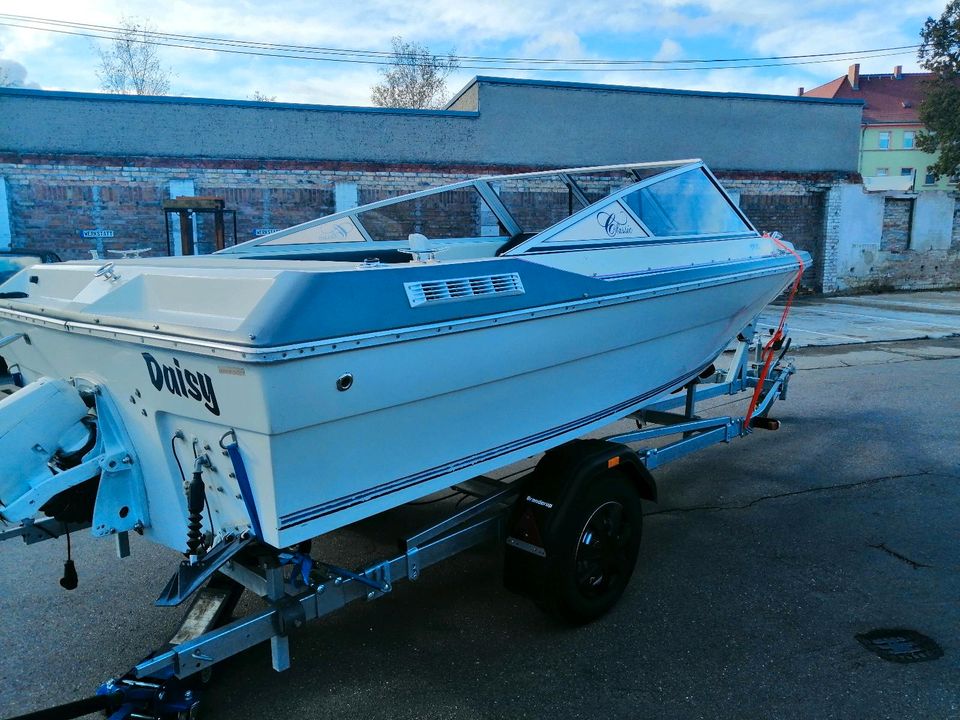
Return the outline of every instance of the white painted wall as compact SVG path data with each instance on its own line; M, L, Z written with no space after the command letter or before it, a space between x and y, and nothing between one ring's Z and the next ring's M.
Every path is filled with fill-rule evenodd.
M860 185L844 185L839 188L840 198L836 260L838 264L838 289L845 289L844 276L864 276L870 273L871 269L878 260L883 223L884 205L884 195L865 193Z
M171 199L183 196L195 196L195 187L193 179L173 179L169 181L169 191ZM180 225L177 216L174 214L169 216L172 251L174 255L179 256L182 254L182 247ZM193 226L192 230L194 239L194 248L196 253L197 245L197 223L195 215L192 221Z
M337 182L335 185L335 211L340 212L358 207L358 187L356 182Z
M918 194L914 206L910 243L910 249L919 251L934 250L949 250L951 243L955 201L952 195L942 191L925 191Z

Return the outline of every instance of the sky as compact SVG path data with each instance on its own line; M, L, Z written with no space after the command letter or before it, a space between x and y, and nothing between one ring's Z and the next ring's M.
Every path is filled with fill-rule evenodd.
M830 0L779 1L709 0L599 0L552 2L545 0L356 0L352 2L294 0L213 2L206 0L124 0L0 0L0 12L117 27L122 17L149 23L162 32L287 44L387 51L394 36L427 45L433 53L496 57L555 58L567 60L670 60L761 57L843 52L917 44L924 20L942 14L947 0L902 0L898 2ZM157 51L171 75L171 95L248 99L257 91L280 102L370 106L370 87L379 80L378 66L233 55L202 50L161 47ZM616 72L607 67L594 72L547 72L518 69L498 70L461 68L448 81L452 93L478 74L638 86L795 95L799 86L809 89L846 73L850 58L815 64L760 68L657 72ZM53 90L98 91L96 39L0 26L0 68L21 85ZM905 72L920 71L914 49L890 56L860 59L861 73L884 73L901 64Z

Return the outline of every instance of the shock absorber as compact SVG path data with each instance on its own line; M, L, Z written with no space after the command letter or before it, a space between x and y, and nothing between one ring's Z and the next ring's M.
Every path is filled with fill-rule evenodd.
M187 529L187 554L191 564L196 564L203 555L203 536L202 532L203 514L205 503L205 487L202 477L202 468L211 466L207 455L201 455L196 458L192 477L187 486L186 491L188 516Z

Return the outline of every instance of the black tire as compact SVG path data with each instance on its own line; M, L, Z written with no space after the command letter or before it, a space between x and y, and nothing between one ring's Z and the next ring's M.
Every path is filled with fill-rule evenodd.
M637 561L642 533L642 503L635 484L623 472L607 471L583 484L565 508L548 540L547 555L550 559L546 575L546 586L538 604L561 621L575 625L582 625L601 617L618 602L630 579Z

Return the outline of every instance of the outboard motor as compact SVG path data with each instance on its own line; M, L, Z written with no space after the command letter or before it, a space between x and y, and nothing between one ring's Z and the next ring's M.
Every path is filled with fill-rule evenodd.
M86 403L75 386L66 381L42 378L0 401L0 519L14 523L33 518L40 510L66 522L88 521L92 516L96 487L84 488L70 487L50 498L44 498L41 506L37 507L39 498L23 503L18 501L57 475L80 463L84 455L93 448L96 438L96 423Z

